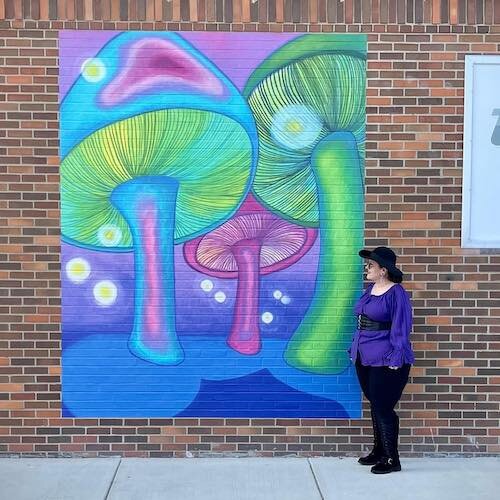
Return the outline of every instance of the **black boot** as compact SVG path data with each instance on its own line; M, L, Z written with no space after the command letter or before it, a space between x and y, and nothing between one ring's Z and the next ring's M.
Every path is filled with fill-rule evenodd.
M371 468L371 472L375 474L384 474L398 471L402 471L397 448L399 429L399 419L396 414L392 420L393 421L381 420L379 423L381 442L383 451L383 455L376 465Z
M381 458L383 454L381 445L380 436L378 425L374 413L371 409L371 415L373 430L373 439L374 443L372 451L367 455L358 459L358 463L362 465L376 465Z

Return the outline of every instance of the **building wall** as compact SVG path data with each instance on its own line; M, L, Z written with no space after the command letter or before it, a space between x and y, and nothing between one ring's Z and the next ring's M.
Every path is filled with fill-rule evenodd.
M498 454L500 413L499 255L496 250L460 249L464 58L468 53L498 53L500 38L500 11L492 1L334 2L337 11L325 2L259 2L106 2L0 2L0 11L6 19L0 22L0 120L0 160L2 195L0 199L2 260L1 266L0 407L0 452L12 454L121 454L129 456L185 456L191 454L340 455L361 453L371 439L367 412L364 419L186 418L61 418L61 264L59 192L58 31L64 29L345 32L368 34L365 246L391 245L398 253L415 309L414 345L417 359L399 409L402 425L400 450L403 454L444 453Z

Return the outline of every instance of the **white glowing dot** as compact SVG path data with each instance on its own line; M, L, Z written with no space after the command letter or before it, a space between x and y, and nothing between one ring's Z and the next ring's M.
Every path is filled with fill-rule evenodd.
M270 312L264 312L261 317L262 321L266 324L268 324L272 322L274 318L273 314Z
M281 299L282 304L286 305L290 304L291 300L291 298L290 297L285 295Z
M112 225L106 225L99 228L98 233L98 238L102 245L109 247L115 246L121 242L122 236L122 232L119 227Z
M270 132L274 141L280 145L291 149L296 150L311 146L316 142L322 132L323 126L318 116L310 107L303 105L289 105L279 110L273 117Z
M208 279L204 279L206 280L201 281L200 286L201 289L206 292L210 292L213 289L214 285L212 281Z
M85 60L82 64L81 69L81 73L84 79L89 82L94 83L98 82L104 78L106 74L106 69L103 63L100 59L96 58L91 58Z
M224 303L226 299L226 295L223 291L219 291L215 293L214 298L217 302L222 303Z
M276 300L280 300L282 298L283 294L280 290L275 290L273 294L273 295Z
M73 258L67 262L65 267L67 276L72 282L77 284L82 283L89 277L91 270L90 265L85 259L81 258Z
M104 280L99 282L95 285L93 289L93 293L94 297L98 304L105 306L109 306L113 304L116 300L117 296L117 287L112 281Z

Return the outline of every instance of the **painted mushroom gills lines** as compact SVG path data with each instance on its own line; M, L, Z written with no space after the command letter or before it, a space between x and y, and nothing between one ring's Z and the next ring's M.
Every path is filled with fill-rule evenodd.
M130 248L132 243L130 232L126 223L107 200L114 188L121 183L139 176L164 175L179 181L179 187L175 233L176 243L203 231L207 225L215 225L217 220L224 220L244 194L249 175L248 167L251 163L251 149L247 134L238 123L222 115L196 110L181 109L152 112L121 121L97 131L73 149L63 161L61 167L63 178L63 221L65 238L99 247L98 230L103 224L113 224L118 226L123 235L119 247ZM86 187L86 197L81 196L81 185ZM82 218L82 210L88 217Z
M258 167L253 186L255 195L278 213L307 225L318 225L317 186L310 164L310 157L317 144L333 131L350 131L356 139L360 157L364 158L365 98L364 81L365 62L362 58L341 54L334 55L328 54L315 56L298 62L272 74L252 91L249 98L250 105L256 117L260 143Z

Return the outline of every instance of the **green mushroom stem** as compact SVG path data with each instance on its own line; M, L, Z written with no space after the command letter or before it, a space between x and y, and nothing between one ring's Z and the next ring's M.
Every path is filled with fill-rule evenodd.
M135 355L156 364L173 365L180 363L185 358L176 334L175 313L174 247L175 208L179 182L166 176L145 176L130 180L116 187L111 194L111 202L128 222L133 237L135 256L135 315L133 330L129 339L129 349Z
M314 298L304 318L288 344L284 355L287 363L303 371L325 374L338 374L345 370L349 363L346 349L355 327L354 317L352 307L359 292L358 283L353 280L353 276L358 276L361 269L361 262L357 253L363 242L363 187L357 141L351 132L334 132L325 137L314 149L311 159L311 164L318 187L318 203L320 218L320 235L321 247Z

